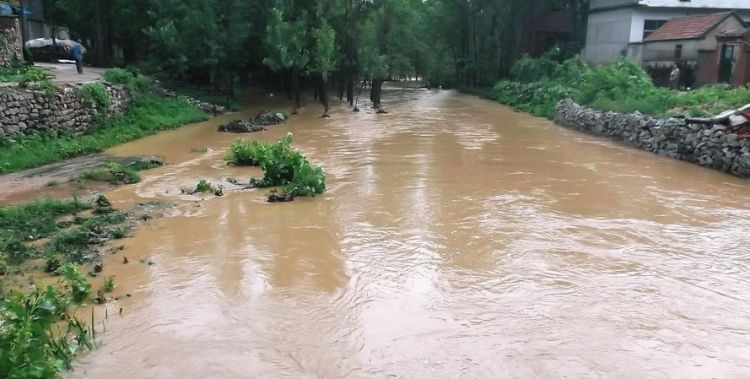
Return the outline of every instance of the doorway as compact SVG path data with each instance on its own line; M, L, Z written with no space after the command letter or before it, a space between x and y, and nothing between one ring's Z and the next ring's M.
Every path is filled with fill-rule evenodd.
M730 83L733 69L735 53L735 45L725 44L722 47L720 60L719 67L719 74L718 83Z

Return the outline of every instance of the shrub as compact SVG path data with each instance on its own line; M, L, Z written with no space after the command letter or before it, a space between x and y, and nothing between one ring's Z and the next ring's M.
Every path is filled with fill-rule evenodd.
M307 159L298 151L291 148L292 134L288 133L278 143L261 145L253 151L252 159L264 170L264 177L260 179L255 178L251 180L251 185L257 187L283 186L283 194L279 197L291 199L297 196L314 196L324 192L326 188L325 181L325 173L322 168L311 165ZM233 146L248 145L237 140Z
M202 178L196 186L195 191L197 193L212 193L216 191L215 187L209 182Z
M271 144L258 141L244 142L238 139L232 143L229 150L226 155L225 158L228 164L239 166L260 166L260 157L266 154L266 151L270 148Z
M150 88L151 84L150 79L147 77L126 69L120 68L113 68L106 71L103 78L108 82L114 84L121 84L134 91L145 91Z
M77 89L77 93L79 97L93 106L99 109L106 109L110 105L110 101L108 93L106 88L103 84L99 83L87 83Z
M76 264L68 263L58 269L58 273L62 275L65 282L65 286L70 292L71 298L77 303L79 303L86 299L91 292L92 287L84 274L80 273L79 268Z
M106 182L112 184L132 184L140 182L141 179L134 167L126 166L116 162L110 162L104 167L85 172L81 176L82 179L94 181Z
M66 310L68 300L52 286L47 286L46 289L37 288L28 294L15 293L0 302L0 361L0 370L6 378L23 379L36 379L59 378L63 369L71 369L71 363L77 352L92 349L93 329L89 329ZM58 325L57 331L53 332L53 325Z

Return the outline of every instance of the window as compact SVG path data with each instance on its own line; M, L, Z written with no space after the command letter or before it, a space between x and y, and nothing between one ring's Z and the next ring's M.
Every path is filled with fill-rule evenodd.
M675 47L674 58L675 60L679 60L682 58L683 46L682 44L677 44Z
M645 20L644 23L644 27L643 38L644 40L651 34L656 30L662 26L668 21L666 20Z

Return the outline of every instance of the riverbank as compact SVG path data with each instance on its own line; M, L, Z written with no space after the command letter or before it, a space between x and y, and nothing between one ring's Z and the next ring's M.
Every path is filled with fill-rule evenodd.
M750 129L747 125L747 119L740 114L713 120L707 120L702 123L678 118L656 118L638 113L630 114L622 114L614 112L603 112L577 104L569 98L558 104L554 121L559 125L591 134L610 138L653 153L685 161L745 178L750 177L750 141L747 134Z
M223 112L223 108L187 97L181 97L152 83L148 78L122 69L110 69L104 73L104 81L58 87L51 83L49 78L35 68L22 68L19 72L22 77L17 88L7 87L0 89L0 97L4 102L0 107L0 174L14 172L74 157L101 151L114 145L189 123L206 120L209 112Z

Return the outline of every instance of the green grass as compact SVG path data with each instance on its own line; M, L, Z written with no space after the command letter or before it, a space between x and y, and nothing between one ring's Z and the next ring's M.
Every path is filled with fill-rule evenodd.
M218 94L210 88L204 87L187 86L177 83L173 83L168 86L175 92L180 95L189 97L213 104L227 107L230 111L237 111L241 109L241 101L247 97L246 93L239 90L234 99L226 95Z
M38 67L18 64L8 68L0 68L0 82L17 82L24 83L41 81L45 81L49 79L49 75L42 69Z
M126 164L115 162L109 162L105 165L83 173L79 178L86 180L105 182L112 184L132 184L140 182L141 178L137 172L161 166L161 163L156 161L134 161Z
M101 83L96 82L94 83L88 83L78 88L76 93L78 97L85 101L92 106L101 110L106 109L110 104L109 96L106 87Z
M85 212L92 208L96 210L106 208L101 205L95 207L90 203L83 203L74 198L73 200L39 199L25 204L0 207L0 258L12 265L20 265L30 258L47 258L48 271L53 271L64 262L83 262L94 258L96 247L104 241L123 237L127 235L128 229L122 225L127 219L128 213L112 210L105 212ZM43 239L43 243L34 243Z
M113 84L120 84L124 85L130 89L136 91L145 91L151 86L151 82L149 78L143 75L138 74L126 69L120 68L113 68L106 71L104 75L104 80Z
M43 134L32 134L0 139L0 173L9 173L39 166L64 159L101 151L112 146L166 130L175 128L185 124L205 120L209 116L189 105L185 100L178 98L165 98L148 94L136 96L131 103L128 110L122 114L110 119L95 121L95 125L89 133L80 136Z
M14 292L0 299L0 366L0 371L5 379L59 379L64 371L71 368L71 364L77 353L92 349L95 336L93 314L91 325L88 326L75 317L71 308L78 302L87 296L90 291L90 285L86 277L80 274L76 266L66 266L66 277L61 284L63 292L51 285L43 289L40 285L28 293Z

